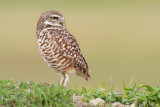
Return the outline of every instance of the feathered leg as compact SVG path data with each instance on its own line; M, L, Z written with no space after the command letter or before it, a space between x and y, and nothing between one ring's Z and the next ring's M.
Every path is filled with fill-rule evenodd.
M64 86L66 87L69 81L69 74L65 74Z
M65 78L65 74L62 73L61 75L61 79L60 86L63 86L64 84Z

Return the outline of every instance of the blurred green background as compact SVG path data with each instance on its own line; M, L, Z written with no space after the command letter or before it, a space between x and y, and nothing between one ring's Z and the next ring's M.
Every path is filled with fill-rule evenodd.
M78 1L74 0L64 0L60 1L56 0L39 0L35 1L29 0L1 0L0 3L0 64L0 78L4 79L23 80L44 81L52 83L57 83L60 79L60 75L56 74L42 59L39 53L36 35L36 24L41 14L46 11L53 9L61 11L65 17L67 29L76 37L80 45L83 54L89 64L92 79L88 82L77 76L71 76L69 87L85 85L91 87L96 87L106 85L109 89L111 86L118 87L123 87L122 83L123 79L127 84L133 79L134 82L138 84L148 84L152 86L156 86L160 84L160 1L152 0L82 0Z

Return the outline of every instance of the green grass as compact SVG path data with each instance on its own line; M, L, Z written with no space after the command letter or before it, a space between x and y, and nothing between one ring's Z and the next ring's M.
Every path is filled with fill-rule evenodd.
M53 105L57 107L60 106L72 107L72 101L70 96L74 93L73 92L72 90L68 90L63 87L58 86L54 85L52 85L45 83L38 83L30 81L28 82L23 82L17 81L19 82L14 82L11 80L0 80L0 105L13 106L17 106L21 107L26 106L28 107L33 106L53 106Z
M33 82L31 81L25 82L19 81L15 82L11 80L0 80L0 106L17 106L21 107L25 106L29 107L38 106L43 106L48 107L46 106L52 107L70 107L74 106L71 96L75 94L79 96L83 95L83 96L82 100L87 103L91 100L96 98L100 98L106 101L106 103L111 104L115 102L119 102L126 105L131 105L129 104L135 103L136 106L145 107L150 107L155 106L159 107L160 105L160 87L153 88L148 85L136 85L136 84L131 87L128 86L124 84L124 91L122 92L113 89L109 90L103 89L105 88L92 89L84 87L80 88L76 88L66 89L65 87L61 87L58 85L52 85L44 82L44 83Z

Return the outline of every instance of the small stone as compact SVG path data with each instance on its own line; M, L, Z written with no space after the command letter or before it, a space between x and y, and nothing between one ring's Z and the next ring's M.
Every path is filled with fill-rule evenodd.
M90 101L91 106L92 105L95 106L99 105L97 106L101 106L104 105L105 101L100 98L97 98Z
M117 102L113 103L111 107L122 107L121 103Z
M135 107L135 104L128 105L124 105L118 102L114 102L116 103L113 103L111 107Z
M81 101L82 96L78 96L74 94L72 97L73 101L75 105L75 107L88 107L88 104L83 102L82 99Z
M135 104L134 103L129 106L131 107L135 107Z

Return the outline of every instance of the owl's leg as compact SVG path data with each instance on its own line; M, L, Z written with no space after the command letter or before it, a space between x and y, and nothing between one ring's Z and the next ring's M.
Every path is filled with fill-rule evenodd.
M69 74L65 74L64 86L66 87L69 81Z
M61 79L60 86L63 86L64 84L65 78L65 74L61 73Z

